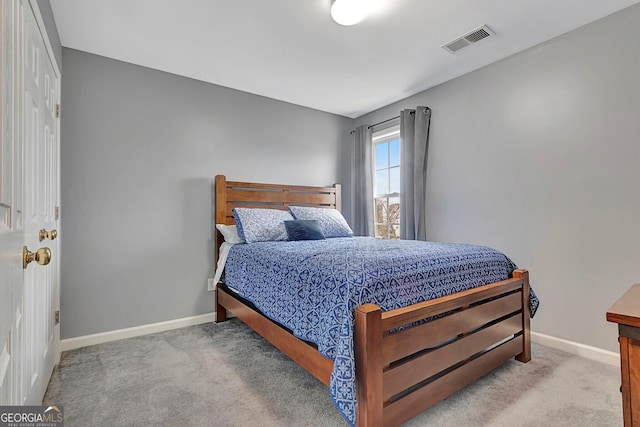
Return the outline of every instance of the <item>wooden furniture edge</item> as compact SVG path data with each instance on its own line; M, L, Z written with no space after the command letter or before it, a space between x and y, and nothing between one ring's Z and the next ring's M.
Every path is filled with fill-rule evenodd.
M630 339L621 335L619 338L621 369L621 387L620 389L622 397L623 411L623 425L626 427L632 427L631 392L631 379L629 362L630 348Z
M619 298L609 309L606 314L607 321L611 322L635 327L640 328L640 284L634 284L631 288L626 291L624 295Z
M357 425L370 427L381 426L383 422L383 368L382 345L382 310L374 304L365 304L356 308L355 315L354 347L356 371L356 396L357 408L356 419Z
M523 363L528 363L531 359L531 342L530 319L530 308L529 303L530 295L529 272L524 269L515 269L512 277L522 279L522 318L523 340L523 345L522 352L515 359Z
M621 391L623 412L623 422L625 427L632 427L640 425L640 397L636 391L640 386L640 378L638 374L636 361L640 358L640 284L635 284L630 288L614 303L606 313L606 318L609 322L618 323L618 337L620 352Z
M218 208L219 205L226 206L226 177L223 175L217 175L215 178L215 184L214 188L215 194L214 206L215 214L215 222L213 230L215 246L214 255L214 268L217 268L219 256L220 247L224 241L224 238L220 231L216 229L216 224L227 224L224 210ZM215 284L216 288L216 323L222 322L227 320L227 312L224 306L220 302L217 290L217 284Z

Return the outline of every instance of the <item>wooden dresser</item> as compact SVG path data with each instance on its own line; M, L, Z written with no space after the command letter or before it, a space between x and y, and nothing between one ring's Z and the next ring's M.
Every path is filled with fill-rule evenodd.
M607 311L607 320L619 324L619 335L622 385L621 389L623 402L624 427L640 427L640 284L635 284Z

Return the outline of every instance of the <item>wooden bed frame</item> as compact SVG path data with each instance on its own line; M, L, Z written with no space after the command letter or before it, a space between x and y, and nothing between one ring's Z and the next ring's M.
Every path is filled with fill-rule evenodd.
M372 304L359 305L355 313L355 340L357 407L357 426L397 426L478 379L513 357L522 362L531 360L530 338L529 283L527 270L514 270L513 278L387 312ZM239 207L287 209L290 204L341 209L341 188L338 183L332 187L311 187L227 181L225 176L217 175L215 182L216 223L233 224L232 208ZM226 321L228 310L321 381L328 386L333 363L318 352L314 345L298 339L286 329L244 302L225 286L218 286L216 292L217 322ZM398 327L437 315L442 315L435 320L397 331ZM220 247L224 237L216 230L216 247Z

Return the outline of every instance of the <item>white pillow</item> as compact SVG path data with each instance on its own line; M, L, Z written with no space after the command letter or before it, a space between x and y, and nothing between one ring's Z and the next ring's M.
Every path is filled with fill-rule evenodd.
M234 244L245 243L238 234L236 226L234 225L216 224L216 228L223 236L226 242Z
M337 237L353 237L353 232L343 216L338 210L330 208L321 208L297 206L289 206L289 210L294 217L299 220L317 220L326 238Z

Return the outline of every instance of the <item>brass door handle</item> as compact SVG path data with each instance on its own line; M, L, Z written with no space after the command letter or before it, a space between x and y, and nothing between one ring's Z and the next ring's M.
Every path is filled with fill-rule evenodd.
M46 238L50 240L54 240L57 236L57 230L53 229L54 230L48 231L44 228L39 231L39 241L43 242L42 241Z
M26 246L23 246L23 269L26 269L28 264L33 261L35 261L41 265L49 265L51 258L51 253L50 249L46 247L40 248L34 253L28 250Z

